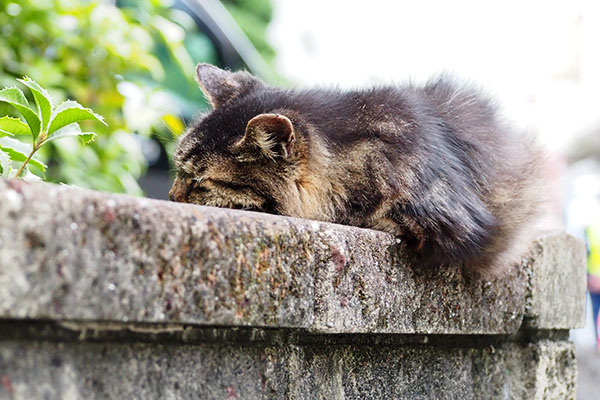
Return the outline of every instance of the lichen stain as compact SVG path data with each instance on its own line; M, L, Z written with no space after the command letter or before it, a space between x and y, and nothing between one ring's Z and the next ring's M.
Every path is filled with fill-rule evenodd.
M338 273L343 271L346 263L346 259L344 255L333 245L330 245L331 259L335 267L336 272L338 272Z
M11 380L8 375L2 375L2 377L0 379L0 383L7 393L12 394L14 391L14 387L12 384Z
M237 398L237 394L234 386L232 385L230 385L226 390L228 400Z
M250 300L246 295L244 275L243 277L244 272L248 271L248 265L247 260L244 254L240 253L236 259L236 271L230 279L230 284L233 289L236 302L235 318L243 319L246 313L246 309L250 304Z
M269 248L265 246L261 251L259 251L256 257L255 266L256 275L261 276L264 272L268 270L270 266L269 259Z
M346 297L342 297L340 300L340 306L343 307L347 307L348 303L348 301Z
M115 212L112 208L108 207L104 210L103 217L104 223L108 225L112 224L116 219L117 217Z
M21 195L23 192L23 187L28 184L24 182L25 181L14 179L9 180L5 181L10 188Z
M206 279L208 283L212 286L214 286L216 282L217 277L217 273L215 267L208 272Z
M215 243L219 251L222 251L223 247L223 241L221 237L221 234L215 224L210 221L206 224L211 237L211 238Z

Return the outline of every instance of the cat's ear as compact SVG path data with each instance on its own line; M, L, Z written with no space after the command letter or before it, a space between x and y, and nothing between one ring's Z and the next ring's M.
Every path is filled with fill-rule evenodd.
M206 63L199 63L196 68L196 79L202 91L213 107L216 108L239 96L246 94L261 85L263 84L259 79L244 71L235 72L227 71Z
M296 137L293 125L290 119L284 115L276 114L261 114L251 119L248 123L246 129L242 142L247 145L256 146L266 157L273 158L279 157L288 158L292 156L294 151L294 145L296 141Z

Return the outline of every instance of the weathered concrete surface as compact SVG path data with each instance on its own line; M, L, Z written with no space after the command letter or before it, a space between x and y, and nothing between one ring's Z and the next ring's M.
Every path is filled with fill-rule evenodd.
M286 343L275 345L226 345L214 343L191 346L187 345L129 343L65 343L46 341L0 341L1 399L288 399L292 400L315 399L508 399L574 399L576 372L573 344L567 342L543 341L531 344L511 343L475 348L429 346L399 347L395 346L305 345Z
M536 251L544 257L559 257L568 266L562 270L550 262L542 262L543 269L550 265L560 274L548 276L515 266L506 277L492 280L467 279L454 267L425 271L407 264L400 244L390 235L375 231L255 213L196 206L105 194L61 186L0 180L0 318L65 320L160 322L221 326L257 326L307 329L314 332L343 333L509 334L519 331L527 306L540 327L567 328L578 323L583 290L580 271L583 249L568 239L545 239L537 243ZM557 277L572 284L562 287Z
M582 328L585 324L586 282L586 251L584 242L564 233L539 238L532 246L528 260L530 265L527 271L530 280L526 311L527 325L540 329L559 329Z
M511 267L507 276L491 280L464 277L456 266L429 270L410 265L401 245L391 236L381 232L289 218L112 195L60 186L0 180L0 399L126 399L130 398L159 399L199 398L206 399L430 399L437 398L484 399L569 399L575 396L576 367L573 345L567 341L567 329L583 324L585 251L581 243L566 234L552 234L539 239L521 265Z

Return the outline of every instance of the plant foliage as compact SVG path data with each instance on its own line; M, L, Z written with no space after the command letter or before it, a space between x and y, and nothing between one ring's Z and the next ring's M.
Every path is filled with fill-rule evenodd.
M16 87L8 87L0 90L0 101L10 104L21 114L25 121L9 116L0 117L0 165L2 176L19 178L26 172L28 177L33 177L29 169L30 164L36 167L42 175L48 166L34 157L37 151L41 149L46 143L59 139L79 136L85 144L89 143L95 139L96 134L92 132L83 132L78 123L83 120L95 120L106 125L103 117L95 113L91 109L85 108L75 101L67 100L55 107L49 93L28 76L17 80L30 89L34 99L34 106L30 104L22 91ZM14 137L30 136L33 144L29 146Z
M0 115L18 116L32 128L31 135L36 136L50 125L37 128L36 119L48 121L48 105L43 102L48 93L58 104L70 98L104 116L107 125L84 121L80 125L82 133L92 130L99 135L94 142L85 147L79 139L67 138L58 142L51 140L37 152L35 158L47 166L45 180L107 191L142 195L137 179L144 173L147 165L144 150L149 137L159 137L170 142L185 126L183 119L204 108L206 104L193 78L194 63L200 61L215 62L214 49L209 39L197 31L194 23L186 14L171 7L172 0L135 0L135 7L117 6L120 2L96 0L0 0L0 87L14 85L15 79L27 75L35 79L47 92L31 84L25 95L33 107L25 106L24 98L13 90L4 93L12 103L0 102ZM64 117L87 114L85 110L67 102L51 128L66 127ZM190 52L188 41L194 44L194 56ZM6 165L6 154L0 155L0 161Z
M45 180L107 191L142 195L137 180L145 171L149 157L146 150L149 137L157 138L172 147L173 138L184 130L186 121L207 105L193 78L194 65L198 62L218 63L215 49L210 39L198 30L195 22L188 14L176 8L171 0L0 0L0 87L13 86L16 79L28 74L41 85L23 82L31 90L22 97L15 91L4 92L11 102L0 102L0 115L16 117L29 126L32 138L49 128L48 105L44 99L50 96L59 103L72 99L91 108L104 117L108 125L85 121L79 123L82 133L93 129L99 136L89 145L85 147L79 139L66 137L58 143L49 139L30 162L32 168L43 169L33 164L47 165ZM273 53L270 48L261 44L270 13L269 0L237 0L226 4L238 22L267 58ZM7 150L0 154L0 167L17 162L20 156ZM81 114L86 112L75 106L65 113ZM2 123L19 130L16 122L7 119ZM1 140L19 140L5 133ZM61 117L55 120L53 128L64 123ZM30 108L23 104L36 104Z

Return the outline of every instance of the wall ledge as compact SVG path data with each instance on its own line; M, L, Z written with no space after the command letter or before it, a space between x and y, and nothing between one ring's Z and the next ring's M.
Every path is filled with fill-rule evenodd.
M582 242L562 232L552 232L537 239L520 265L512 266L505 277L490 279L464 277L457 267L424 270L409 263L400 242L384 232L258 213L212 208L96 192L59 185L0 180L0 370L10 371L10 387L25 397L42 395L27 385L34 378L46 382L49 393L65 398L68 389L85 398L121 397L145 391L117 383L119 369L135 363L137 369L122 373L129 379L146 379L153 374L178 396L201 395L205 398L226 398L234 392L242 398L308 398L304 396L335 398L377 398L388 395L427 398L443 395L445 384L459 398L484 398L503 391L516 398L568 398L574 396L575 368L572 344L567 341L568 329L584 326L585 308L585 248ZM165 388L151 387L147 398L169 397ZM170 368L186 384L176 383L165 372ZM53 370L69 385L58 384ZM152 365L159 365L166 371L154 372ZM236 379L235 368L246 368ZM199 367L189 369L194 358Z

